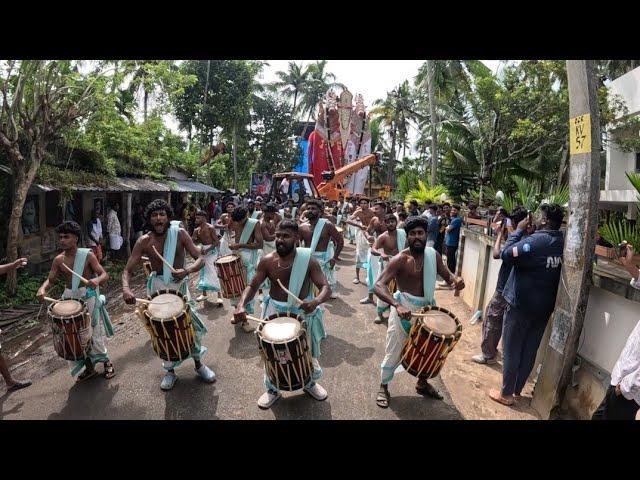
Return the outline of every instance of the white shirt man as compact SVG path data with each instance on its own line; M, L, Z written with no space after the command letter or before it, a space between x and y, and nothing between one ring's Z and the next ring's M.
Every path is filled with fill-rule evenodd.
M113 208L109 210L107 217L107 229L109 236L110 248L113 250L119 250L122 245L121 226L116 212Z
M634 420L640 409L640 320L629 337L612 371L610 385L601 404L592 415L593 420ZM633 250L632 246L627 246L627 255L620 260L632 276L631 286L640 290L640 273L633 262Z

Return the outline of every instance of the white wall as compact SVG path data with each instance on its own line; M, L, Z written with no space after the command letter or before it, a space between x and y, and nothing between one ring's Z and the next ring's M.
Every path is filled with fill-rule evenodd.
M484 248L484 245L479 242L475 237L470 235L471 236L466 236L464 246L464 253L462 265L462 277L465 281L465 288L462 290L461 295L464 302L469 306L473 306L476 287L476 277L480 275L483 272L478 272L478 265L480 248Z
M609 86L609 92L614 95L619 95L626 104L628 109L628 113L632 114L640 112L640 67L639 67L612 81Z
M487 277L482 309L485 311L487 306L494 294L498 278L499 271L502 264L502 260L490 258L488 268Z
M605 186L606 190L634 190L626 175L626 172L631 172L635 171L635 152L623 152L618 150L614 140L616 135L612 135L611 140L607 149L607 165L605 181Z
M583 336L580 340L578 354L610 374L615 363L626 342L628 337L640 318L640 303L629 300L623 297L597 287L592 286L590 290L588 305L583 328Z

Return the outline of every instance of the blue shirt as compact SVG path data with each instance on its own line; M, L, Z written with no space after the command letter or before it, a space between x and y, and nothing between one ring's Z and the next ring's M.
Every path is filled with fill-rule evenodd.
M546 322L554 309L560 277L564 244L563 232L551 230L538 231L523 239L524 231L518 230L510 235L502 251L501 257L505 266L513 268L504 288L503 295L506 301L512 306L525 310L532 315L538 317Z
M459 216L452 219L449 227L453 229L446 233L445 238L445 245L452 247L457 247L459 242L460 228L462 224L462 220Z

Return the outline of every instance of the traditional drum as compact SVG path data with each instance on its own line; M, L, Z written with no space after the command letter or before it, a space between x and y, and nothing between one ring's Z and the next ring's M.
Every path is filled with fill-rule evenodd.
M454 314L448 310L437 306L431 306L422 308L421 313L427 313L428 315L417 319L411 328L407 342L402 353L402 364L406 371L415 377L433 378L440 372L447 356L459 341L462 331L462 324Z
M313 370L311 352L306 329L306 322L300 317L293 314L274 314L267 318L267 322L259 325L257 332L259 350L265 365L266 374L270 382L279 390L292 391L301 389L310 382Z
M222 297L229 299L239 298L247 285L247 280L246 271L242 261L241 257L232 254L220 257L215 261L215 265L222 289Z
M62 300L51 304L48 308L48 316L51 321L54 347L59 356L67 360L77 361L85 359L90 348L92 334L91 317L83 300Z
M191 350L195 343L195 333L192 323L190 307L185 296L174 290L165 290L154 293L149 304L145 303L139 307L140 316L145 319L145 326L151 337L153 349L160 358L166 361L181 361L189 357Z

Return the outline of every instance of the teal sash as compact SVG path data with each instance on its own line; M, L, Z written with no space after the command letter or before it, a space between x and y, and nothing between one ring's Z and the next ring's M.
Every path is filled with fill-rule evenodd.
M180 221L171 221L170 224L164 246L163 252L163 256L170 265L174 265L174 263L177 245L178 234L180 227ZM172 280L172 273L169 267L165 263L163 266L163 274L162 279L165 284L169 284Z
M397 235L397 244L398 250L399 252L405 249L406 247L406 231L403 229L396 229Z
M435 283L437 274L436 259L436 251L431 247L426 247L424 251L423 278L423 284L424 298L431 305L435 305L434 291L435 293Z
M314 229L313 236L311 242L310 249L312 253L315 252L325 225L327 223L327 219L322 218L318 220L318 221Z
M252 213L250 218L253 219L257 219L260 213L260 211L256 210L255 209Z
M244 226L243 231L239 240L238 243L247 243L255 227L258 223L258 220L254 218L249 218L251 219L247 219L247 221Z

